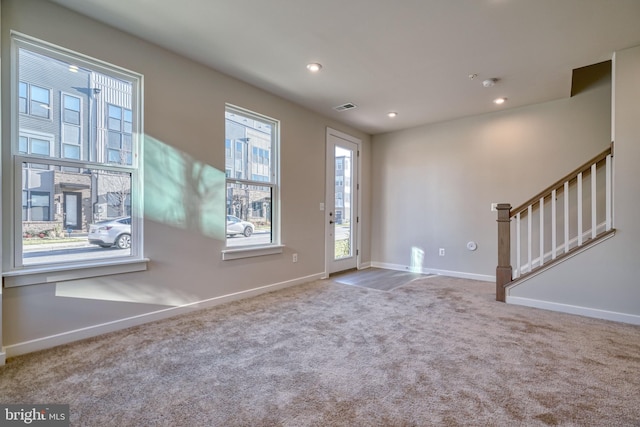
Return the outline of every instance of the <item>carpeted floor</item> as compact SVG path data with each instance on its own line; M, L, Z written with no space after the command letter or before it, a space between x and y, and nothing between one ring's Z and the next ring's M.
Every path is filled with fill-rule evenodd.
M593 426L640 426L640 327L494 302L493 284L445 277L428 277L415 280L387 293L330 281L319 281L33 354L10 359L0 371L0 401L4 403L69 403L72 426Z

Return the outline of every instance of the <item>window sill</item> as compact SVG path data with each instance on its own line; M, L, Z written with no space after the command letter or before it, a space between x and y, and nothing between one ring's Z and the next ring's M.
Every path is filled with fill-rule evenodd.
M28 285L52 283L80 279L127 273L147 270L149 259L146 258L131 260L104 261L87 264L77 265L69 265L30 267L18 270L3 273L3 279L4 287L12 287Z
M268 246L246 247L242 248L226 249L222 250L222 260L231 260L240 259L268 255L284 253L283 252L284 245L270 245Z

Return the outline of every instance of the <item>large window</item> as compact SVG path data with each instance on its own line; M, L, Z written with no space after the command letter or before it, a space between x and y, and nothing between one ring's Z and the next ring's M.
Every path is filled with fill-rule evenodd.
M278 186L277 157L279 128L277 121L234 107L227 107L225 116L226 132L225 140L226 176L226 225L227 247L249 247L275 245L279 245L279 237L277 232Z
M132 259L142 259L141 216L142 188L138 165L140 158L141 113L140 108L141 76L114 66L14 33L12 63L15 85L13 89L15 109L10 159L5 177L14 176L13 230L13 255L10 265L4 264L5 276L12 277L12 271L24 277L31 267L43 268L69 264L77 271L96 265L96 261L108 260L110 265L131 263ZM99 224L131 216L131 222L108 233L102 233L107 227Z

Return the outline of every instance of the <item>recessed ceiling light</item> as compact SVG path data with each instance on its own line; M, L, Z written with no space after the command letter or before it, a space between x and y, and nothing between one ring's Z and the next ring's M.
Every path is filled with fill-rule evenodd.
M308 70L314 73L320 71L320 70L322 67L323 66L319 63L308 63L306 67Z
M500 98L495 98L493 102L498 105L500 105L506 102L507 98L502 97Z
M389 118L393 118L397 117L398 113L396 112L391 112L387 113L387 115Z

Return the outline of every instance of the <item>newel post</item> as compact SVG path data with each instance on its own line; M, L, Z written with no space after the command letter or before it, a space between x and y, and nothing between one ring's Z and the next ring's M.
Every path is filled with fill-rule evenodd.
M507 203L497 205L498 217L498 265L496 269L496 300L504 303L506 299L504 286L512 280L512 269L510 261L511 250L510 249L510 217L511 205Z

